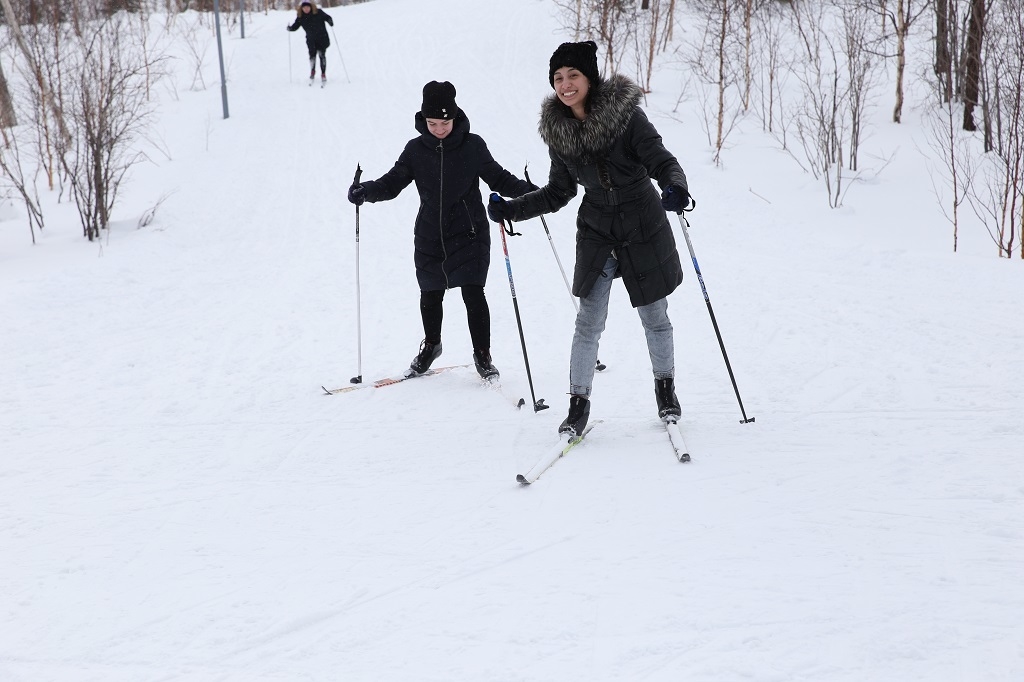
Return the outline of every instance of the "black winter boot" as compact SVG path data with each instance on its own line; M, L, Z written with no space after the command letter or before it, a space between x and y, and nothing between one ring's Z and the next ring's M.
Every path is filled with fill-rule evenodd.
M655 378L655 391L658 408L659 417L664 421L669 422L676 422L681 414L681 410L679 402L674 390L674 382L673 378L667 378L659 379Z
M425 339L421 344L419 353L412 361L410 365L411 374L416 375L422 374L428 370L433 362L442 352L442 344L439 342L435 344L427 342Z
M569 412L567 417L562 423L559 428L559 433L568 433L575 437L582 434L588 421L590 412L590 402L588 398L583 396L573 395L570 400Z
M499 370L493 365L489 350L474 350L473 356L476 368L480 376L485 379L491 381L496 381L499 377Z

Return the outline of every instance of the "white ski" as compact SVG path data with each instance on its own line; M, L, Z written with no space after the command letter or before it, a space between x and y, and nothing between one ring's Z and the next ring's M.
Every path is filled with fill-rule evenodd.
M416 378L421 377L429 376L453 370L471 366L468 364L445 366L432 368L423 373L419 374L411 373L409 369L401 376L383 378L372 382L355 384L334 389L327 389L325 385L321 387L326 395L332 395L349 392L366 388L378 388L392 385Z
M586 427L581 435L571 438L569 434L560 434L559 443L553 448L530 470L525 474L518 474L516 480L523 485L529 485L535 481L560 458L566 454L574 447L579 444L600 420L597 420Z
M665 424L670 440L676 456L679 462L688 462L691 460L686 443L676 421L666 421Z

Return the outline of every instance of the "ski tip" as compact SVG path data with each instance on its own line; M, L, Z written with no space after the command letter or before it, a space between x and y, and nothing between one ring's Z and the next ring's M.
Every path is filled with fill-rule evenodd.
M325 394L326 395L332 395L332 392L324 386L322 385L321 387Z
M517 474L516 478L517 482L524 486L530 485L530 481L522 474Z
M526 402L524 398L520 398L516 405L517 409L521 409L525 404L525 402Z

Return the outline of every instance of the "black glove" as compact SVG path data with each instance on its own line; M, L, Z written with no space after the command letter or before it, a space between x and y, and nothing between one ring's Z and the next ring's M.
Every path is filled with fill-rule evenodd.
M350 203L359 206L364 203L366 196L366 188L361 184L354 184L349 188L347 197Z
M497 223L505 222L510 220L512 212L506 201L501 196L496 193L492 193L489 198L487 209L488 218Z
M665 189L662 195L662 206L667 211L678 213L682 213L683 209L689 205L690 199L687 188L676 184L672 184Z

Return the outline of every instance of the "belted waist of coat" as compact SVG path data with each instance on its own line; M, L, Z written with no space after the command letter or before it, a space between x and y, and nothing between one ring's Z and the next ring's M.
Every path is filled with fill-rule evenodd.
M613 206L635 200L650 192L652 180L648 177L624 187L610 189L585 187L585 196L596 203Z

